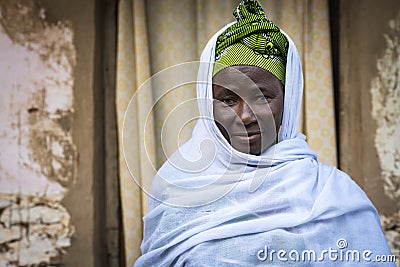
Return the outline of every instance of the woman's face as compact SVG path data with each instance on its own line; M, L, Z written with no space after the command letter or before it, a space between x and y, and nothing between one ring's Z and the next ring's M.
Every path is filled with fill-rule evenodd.
M276 143L279 129L281 124L283 111L283 86L281 82L269 72L261 68L252 66L233 66L222 70L214 76L213 81L213 113L215 122L225 138L230 143L232 147L241 152L255 155L259 155L272 145Z

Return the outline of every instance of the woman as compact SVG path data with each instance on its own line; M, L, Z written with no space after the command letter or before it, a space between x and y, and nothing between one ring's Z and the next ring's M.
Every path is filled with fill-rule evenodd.
M141 249L143 253L134 266L308 266L322 263L326 266L349 265L375 266L379 263L376 256L391 254L382 233L377 212L362 190L344 173L333 167L320 164L315 154L308 146L303 135L297 129L299 118L303 84L300 60L292 40L267 18L258 2L253 0L243 0L234 12L237 22L228 25L219 31L208 43L202 54L198 78L197 91L200 116L191 139L169 158L156 175L149 200L149 212L144 218L144 238ZM382 266L395 266L386 261Z

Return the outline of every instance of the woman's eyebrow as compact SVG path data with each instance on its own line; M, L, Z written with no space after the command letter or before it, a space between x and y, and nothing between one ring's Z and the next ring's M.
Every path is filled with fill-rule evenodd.
M280 90L282 89L275 87L277 86L267 85L265 86L259 86L258 89L263 93L272 93L277 91L278 89Z
M235 90L234 92L234 88L232 89L224 87L223 90L224 88L224 93L227 94L231 94L236 95Z
M228 95L226 94L232 95L236 95L236 94L233 90L226 87L222 85L217 85L223 90L220 90L218 95Z

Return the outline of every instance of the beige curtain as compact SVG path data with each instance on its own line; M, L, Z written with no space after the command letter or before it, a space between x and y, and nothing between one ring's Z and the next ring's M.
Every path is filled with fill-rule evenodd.
M182 90L163 96L156 88L146 87L146 90L137 90L153 74L179 63L197 60L205 44L215 31L233 20L232 11L240 1L212 0L119 0L118 17L117 99L120 161L120 175L125 257L126 265L131 266L140 255L140 245L142 237L142 217L147 211L147 196L138 184L148 188L156 170L178 146L176 142L166 142L161 146L160 136L163 123L172 109L187 99L195 99L195 90ZM329 30L328 0L306 0L302 1L288 0L260 1L270 18L290 35L298 47L302 60L305 79L305 89L301 127L308 139L310 146L318 153L320 161L332 165L336 165L336 150L331 61ZM173 117L169 116L170 124L179 124L183 119L196 114L196 106L189 106L185 112L175 113ZM165 127L162 134L167 140L176 136L176 129ZM152 100L162 96L163 100L152 109ZM189 138L190 130L181 134L180 138L183 142ZM141 125L146 125L146 132L141 131ZM154 110L149 115L148 110Z

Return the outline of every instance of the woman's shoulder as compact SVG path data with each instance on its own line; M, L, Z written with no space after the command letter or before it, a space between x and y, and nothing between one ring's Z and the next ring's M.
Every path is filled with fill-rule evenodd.
M369 198L362 188L355 182L350 175L334 166L319 163L319 178L322 182L323 186L322 192L331 200L335 199L344 206L355 206L357 203L360 207L362 206L371 208L375 213L376 210ZM349 203L344 200L348 199Z

